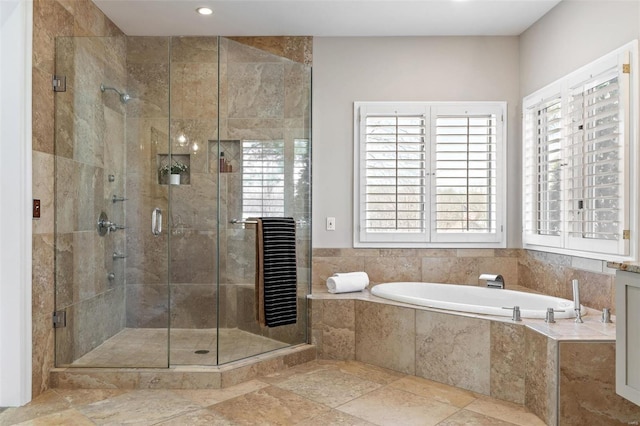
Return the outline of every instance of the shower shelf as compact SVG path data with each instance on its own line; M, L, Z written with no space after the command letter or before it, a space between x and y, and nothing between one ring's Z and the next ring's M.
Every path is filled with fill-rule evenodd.
M169 164L170 158L173 163L177 162L186 166L187 170L181 173L181 180L180 185L190 185L191 166L190 161L190 154L172 154L171 156L168 154L158 154L156 164L157 162L158 180L158 184L163 185L169 185L169 174L164 174L159 170Z

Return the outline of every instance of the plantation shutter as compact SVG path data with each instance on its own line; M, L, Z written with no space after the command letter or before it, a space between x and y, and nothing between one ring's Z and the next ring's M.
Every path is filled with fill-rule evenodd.
M500 241L502 230L498 228L501 213L498 207L498 180L503 178L499 166L502 153L498 150L500 134L498 121L503 119L501 111L492 111L486 108L437 107L432 109L432 153L433 187L431 208L432 214L435 218L432 224L432 241L446 242Z
M284 216L284 141L268 141L242 140L242 220L252 217L273 217Z
M426 166L427 162L425 143L427 124L427 116L424 108L386 109L388 108L370 109L362 107L360 119L360 174L360 242L427 241L427 232L425 212L425 204L427 197Z
M525 242L558 247L562 246L562 214L563 208L562 185L563 149L562 145L563 127L562 101L558 94L535 105L526 112L527 116L525 123L525 140L524 189L524 236Z
M628 239L624 239L623 230L629 229L627 184L628 176L627 164L628 154L627 132L628 120L624 113L628 110L628 75L621 72L621 64L616 63L613 67L570 89L568 116L568 159L567 182L568 188L567 211L568 228L567 247L570 248L624 255L629 253Z

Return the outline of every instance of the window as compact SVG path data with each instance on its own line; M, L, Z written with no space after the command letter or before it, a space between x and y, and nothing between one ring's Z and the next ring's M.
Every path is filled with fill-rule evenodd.
M524 176L523 240L526 247L586 256L596 253L622 257L631 256L629 234L633 229L631 218L635 215L631 208L638 202L632 199L634 181L629 178L636 151L633 147L630 121L633 97L631 93L629 65L632 51L638 51L634 43L612 53L524 99L523 152Z
M281 217L287 215L306 221L310 216L309 204L310 194L310 176L309 172L310 144L308 139L294 139L292 144L279 140L272 141L246 140L241 141L242 153L242 220L252 217ZM285 164L285 158L294 158L293 163Z
M506 107L505 103L355 103L355 169L354 244L363 248L388 245L421 247L455 245L500 247L504 244L504 215L501 208L504 203L504 119Z
M242 220L253 217L284 216L284 184L285 180L284 169L284 141L268 141L242 140Z

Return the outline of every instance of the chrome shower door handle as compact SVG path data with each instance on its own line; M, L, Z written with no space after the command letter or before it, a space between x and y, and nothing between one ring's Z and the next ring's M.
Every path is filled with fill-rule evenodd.
M160 235L162 231L162 210L159 208L155 208L152 213L152 233L155 237L156 236Z

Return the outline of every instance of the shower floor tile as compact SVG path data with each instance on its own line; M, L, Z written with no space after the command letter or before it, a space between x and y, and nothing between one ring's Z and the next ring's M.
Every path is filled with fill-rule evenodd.
M168 342L168 331L164 329L127 328L115 335L93 350L71 364L75 367L153 367L166 368L169 361L171 365L216 365L238 360L289 346L288 344L237 329L220 329L218 334L215 329L170 329L170 342ZM168 355L168 346L170 351L170 362ZM218 350L218 359L215 358Z

